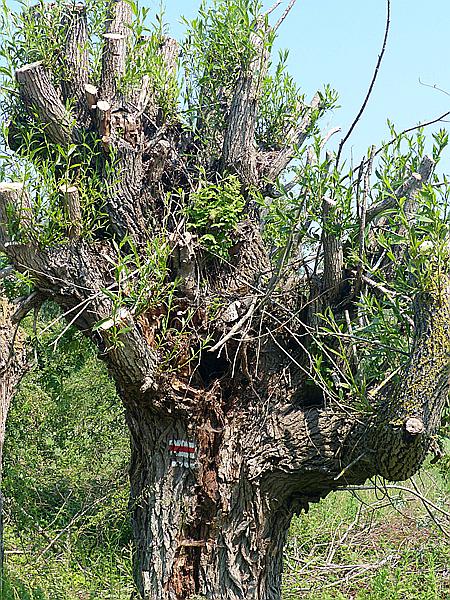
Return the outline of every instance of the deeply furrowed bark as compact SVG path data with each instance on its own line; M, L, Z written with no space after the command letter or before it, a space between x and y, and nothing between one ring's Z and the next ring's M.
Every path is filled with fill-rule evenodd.
M186 205L204 165L195 163L195 146L189 150L179 121L156 126L158 109L147 74L139 91L121 88L130 33L131 7L126 1L113 1L106 29L100 82L86 85L85 55L80 44L62 93L74 95L73 115L68 113L47 71L37 62L17 72L24 108L39 114L51 143L76 143L83 128L102 142L103 166L94 174L106 180L108 225L94 241L81 238L83 211L76 182L60 182L58 189L68 218L66 242L42 249L33 232L33 201L21 183L0 185L1 246L17 270L30 273L39 296L59 303L70 323L80 328L96 343L113 376L123 402L132 440L130 505L135 539L134 575L139 594L146 600L183 600L199 595L210 600L279 600L283 548L291 516L340 486L361 483L377 473L389 479L406 479L421 465L435 432L449 383L449 292L447 279L437 275L427 293L417 297L414 349L401 377L402 387L378 393L373 412L346 411L339 403L326 402L322 391L311 387L303 372L311 327L293 316L311 313L308 296L320 304L320 311L342 300L343 246L331 229L323 234L324 271L315 275L313 295L297 277L276 280L258 222L250 207L230 234L231 246L226 261L206 255L199 243L200 232L186 228ZM255 128L261 81L267 67L263 28L254 33L255 55L236 82L223 140L221 171L239 175L244 195L251 188L265 189L281 174L306 138L320 99L315 96L301 123L288 129L285 148L271 154L271 164L256 155ZM132 306L131 290L152 257L145 253L147 242L168 251L164 279L147 270L146 304ZM399 194L415 193L431 174L432 161L423 161L420 174L401 188ZM115 265L119 259L130 260L131 250L140 257L132 263L136 272L118 280ZM161 40L161 54L172 71L178 50L172 40ZM67 38L70 45L84 35L81 7L75 9L73 34ZM392 207L395 201L367 208L367 223ZM331 216L325 206L324 223ZM217 183L218 173L207 173Z
M7 418L10 404L19 383L26 371L28 366L26 348L22 333L18 331L12 320L13 312L13 306L3 296L0 300L0 421L0 594L3 590L4 545L3 532L3 496L1 488L2 477L3 451Z

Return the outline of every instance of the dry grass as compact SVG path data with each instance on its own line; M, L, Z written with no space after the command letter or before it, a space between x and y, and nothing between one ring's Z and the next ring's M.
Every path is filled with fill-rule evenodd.
M290 540L287 548L283 590L283 599L329 600L333 599L364 600L417 600L450 599L450 540L446 528L450 529L450 518L438 510L450 511L450 482L434 470L427 469L416 481L418 491L433 502L434 506L425 506L417 496L400 490L347 492L334 493L311 509L309 514L296 517L292 523Z

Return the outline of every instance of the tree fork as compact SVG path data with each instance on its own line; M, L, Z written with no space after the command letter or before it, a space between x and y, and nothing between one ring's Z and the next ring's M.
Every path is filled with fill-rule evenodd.
M306 339L312 328L300 321L308 308L308 283L273 277L273 266L261 232L263 224L246 206L230 234L233 244L225 261L208 255L201 246L201 233L186 223L186 206L204 178L215 183L220 177L205 160L201 139L186 141L179 114L164 124L153 118L158 111L149 74L143 76L138 96L119 87L126 65L132 9L126 0L113 1L104 32L103 62L98 89L85 76L83 55L77 55L71 69L81 69L84 83L75 93L75 103L83 101L89 113L89 134L95 128L105 151L94 175L105 182L108 223L102 242L82 238L78 182L59 190L69 216L67 239L46 249L20 233L15 238L7 220L23 202L33 211L33 201L19 183L0 185L0 244L16 269L32 276L38 297L54 299L70 323L94 340L116 383L131 434L132 460L130 468L132 525L135 539L134 578L144 600L184 600L198 594L209 600L279 600L283 547L291 516L341 486L360 483L377 474L396 479L408 477L423 460L436 427L449 384L449 293L447 280L437 275L431 288L417 297L414 349L400 376L404 385L377 394L375 412L350 411L322 393L316 406L311 404L303 366L310 358ZM238 174L243 198L250 197L250 189L271 187L295 155L296 148L305 142L321 104L317 94L300 121L287 129L284 148L271 152L269 162L263 148L257 155L255 129L262 80L267 68L265 25L256 31L249 32L255 51L245 68L238 74L223 135L221 170ZM74 122L41 62L17 70L22 102L27 110L36 109L51 142L66 145L75 141ZM343 265L340 237L325 236L325 273L314 270L315 280L325 280L324 287L339 288ZM429 160L423 159L419 178L408 179L392 198L367 208L367 224L396 205L400 197L417 192L433 171ZM142 288L141 305L133 304L128 284L145 276L159 289ZM167 39L160 50L170 75L175 67L177 45ZM117 279L117 262L123 260L133 272ZM67 39L71 45L78 35L74 30ZM84 27L75 19L72 27Z

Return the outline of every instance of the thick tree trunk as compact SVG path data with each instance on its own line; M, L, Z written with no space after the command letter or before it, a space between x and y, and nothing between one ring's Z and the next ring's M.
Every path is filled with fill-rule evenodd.
M13 313L13 307L3 296L0 300L0 594L3 588L4 543L3 532L3 495L1 487L2 479L3 450L7 418L11 400L15 393L18 385L27 368L27 358L23 335L17 331L17 327L11 320Z
M196 429L181 420L159 418L141 407L135 411L128 409L127 416L132 434L131 499L135 545L134 575L144 600L186 600L197 595L212 600L275 600L279 598L284 544L294 507L276 499L262 489L258 480L252 481L250 472L245 468L243 450L237 442L236 433L226 427L219 434L203 429ZM211 441L218 446L212 456Z
M323 202L323 230L320 242L308 241L305 253L316 257L313 268L306 262L286 277L284 264L274 269L260 232L265 224L255 207L256 193L270 191L311 131L321 110L320 96L315 96L299 124L287 120L284 148L257 148L256 129L262 84L267 69L270 32L266 18L257 21L248 39L254 50L243 63L224 119L222 155L216 162L205 156L207 146L177 114L164 121L148 72L142 76L140 90L124 85L123 79L132 42L132 9L126 0L113 0L106 25L101 73L95 86L88 84L85 14L80 6L64 17L73 26L62 54L75 47L70 64L72 73L60 90L40 61L24 66L16 71L21 107L45 126L45 149L78 143L85 137L104 153L91 155L79 182L75 160L64 176L55 168L56 193L64 197L67 240L43 248L32 228L35 201L20 182L0 185L0 245L17 270L31 275L38 295L58 302L69 322L84 331L97 345L121 394L132 439L131 508L135 541L134 574L139 594L146 600L279 600L283 548L291 516L340 486L361 483L377 473L389 479L407 479L421 464L434 436L449 387L450 314L448 280L439 267L430 279L431 287L417 298L413 349L396 388L374 381L366 412L340 402L344 387L335 368L336 382L325 387L311 353L320 313L334 310L339 331L330 343L353 336L340 330L343 307L359 305L361 288L348 268L345 244L351 244L349 227L342 236L327 200ZM243 210L225 232L187 221L187 207L207 185L216 191L229 176L238 177ZM381 191L386 197L368 208L363 229L405 198L412 200L432 174L433 161L424 157L418 172L395 191ZM96 207L108 224L83 238L83 194L100 181L105 187L104 206ZM201 243L206 237L216 242L217 233L232 241L225 260L205 251ZM172 73L178 46L162 38L158 59ZM200 223L216 223L206 207ZM27 145L15 138L15 148L26 153ZM324 344L322 359L331 360Z

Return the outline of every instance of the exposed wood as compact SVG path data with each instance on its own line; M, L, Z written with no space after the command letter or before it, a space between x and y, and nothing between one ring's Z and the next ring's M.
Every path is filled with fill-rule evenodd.
M91 84L85 84L84 88L85 90L85 97L87 105L87 106L90 111L95 109L96 107L97 102L98 98L98 88L95 86Z
M22 67L16 71L16 78L20 86L20 92L22 100L27 108L36 110L45 127L45 131L52 142L63 144L68 144L74 138L74 128L75 124L73 119L65 107L58 93L52 83L48 72L40 61Z
M56 302L69 311L73 318L73 324L88 333L101 348L109 348L110 344L109 331L95 332L95 325L114 314L114 308L110 298L103 291L106 287L112 290L117 289L111 275L111 266L114 262L114 252L109 244L96 243L94 252L89 244L82 239L76 243L63 245L41 250L30 244L17 244L7 246L8 255L19 271L27 270L33 277L37 291L42 290L45 296L51 295ZM123 378L118 387L140 396L144 381L149 388L153 384L157 362L157 356L154 348L149 345L138 323L121 336L122 344L116 348L111 348L107 354L108 358Z
M24 186L21 182L4 182L0 184L0 246L4 247L12 242L18 243L32 235L32 205L31 200Z
M101 138L109 138L111 134L111 106L109 102L104 100L98 100L96 106L97 117L98 127L99 134Z
M81 235L82 227L82 215L80 199L78 189L76 186L64 185L59 187L64 199L64 209L68 225L68 237L71 239L76 239Z

